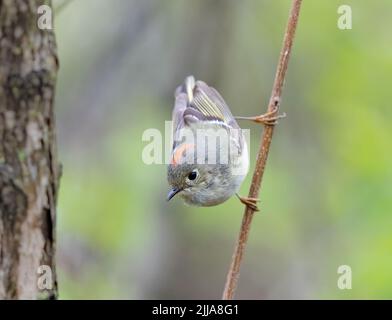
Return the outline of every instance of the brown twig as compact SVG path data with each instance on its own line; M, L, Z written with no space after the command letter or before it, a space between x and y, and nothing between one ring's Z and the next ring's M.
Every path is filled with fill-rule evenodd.
M271 96L268 107L268 111L274 111L274 115L277 115L280 104L282 89L289 60L291 50L296 28L302 0L293 0L288 22L284 38L283 45L280 55ZM238 240L233 256L227 278L223 295L223 299L233 299L239 276L239 272L249 234L251 223L255 212L250 206L246 206ZM265 167L274 130L274 126L266 126L263 132L251 185L249 193L249 197L254 198L258 198Z

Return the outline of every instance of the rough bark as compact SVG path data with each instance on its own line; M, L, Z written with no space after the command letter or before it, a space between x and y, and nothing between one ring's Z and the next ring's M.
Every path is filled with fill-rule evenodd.
M55 234L56 204L59 176L59 168L56 155L54 111L54 96L57 71L58 67L54 34L52 30L41 30L37 27L38 7L43 4L50 5L50 1L28 0L0 0L0 299L20 299L53 298L57 297L57 285L55 269ZM37 281L40 276L39 267L43 265L50 266L52 273L52 289L40 290Z

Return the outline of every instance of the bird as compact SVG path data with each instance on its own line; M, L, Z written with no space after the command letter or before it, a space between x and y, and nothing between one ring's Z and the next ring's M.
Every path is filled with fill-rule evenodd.
M207 207L218 205L236 195L243 204L250 207L255 211L259 210L257 206L258 199L240 196L238 192L249 170L249 160L248 147L243 131L235 119L251 120L264 125L274 125L281 116L271 112L255 117L234 117L225 101L216 89L199 80L195 80L194 76L188 76L183 83L175 91L175 102L172 114L172 138L173 142L170 160L168 166L167 177L170 188L167 197L168 201L178 194L188 205Z

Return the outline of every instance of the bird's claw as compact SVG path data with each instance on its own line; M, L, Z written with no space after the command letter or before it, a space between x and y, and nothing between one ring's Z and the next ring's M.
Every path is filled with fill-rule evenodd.
M237 194L238 199L239 197L240 202L254 211L260 211L258 207L257 206L257 202L261 201L260 200L256 198L247 197L243 197Z
M257 123L269 126L273 126L277 124L279 119L282 119L286 117L286 113L285 113L278 115L271 116L269 112L268 113L258 116L254 117L253 121Z
M238 119L246 120L250 120L259 124L261 124L269 126L273 126L277 124L279 119L282 119L286 117L286 113L284 113L280 115L276 115L277 110L277 106L273 110L269 111L264 114L258 116L252 117L235 117Z

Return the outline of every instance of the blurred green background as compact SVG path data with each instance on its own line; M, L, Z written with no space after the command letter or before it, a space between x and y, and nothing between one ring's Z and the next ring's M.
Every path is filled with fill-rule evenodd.
M220 298L243 214L243 207L235 197L220 206L209 208L186 207L178 198L168 204L165 199L168 190L165 165L145 165L141 158L142 148L148 144L140 139L147 128L164 129L164 120L170 120L174 100L173 90L191 73L219 90L235 115L256 115L266 110L291 1L233 0L73 0L56 13L55 25L60 63L56 102L59 152L63 167L58 210L58 259L60 299L163 299ZM289 115L277 128L272 145L261 193L261 211L254 219L236 297L240 299L307 298L336 299L365 298L392 298L392 111L391 104L392 50L392 4L390 0L322 1L304 1L283 95L282 110ZM353 30L337 29L337 8L343 4L352 5ZM242 121L242 127L251 129L251 164L253 169L262 127ZM349 265L352 269L352 290L338 290L339 265ZM251 177L250 173L240 192L247 195Z

